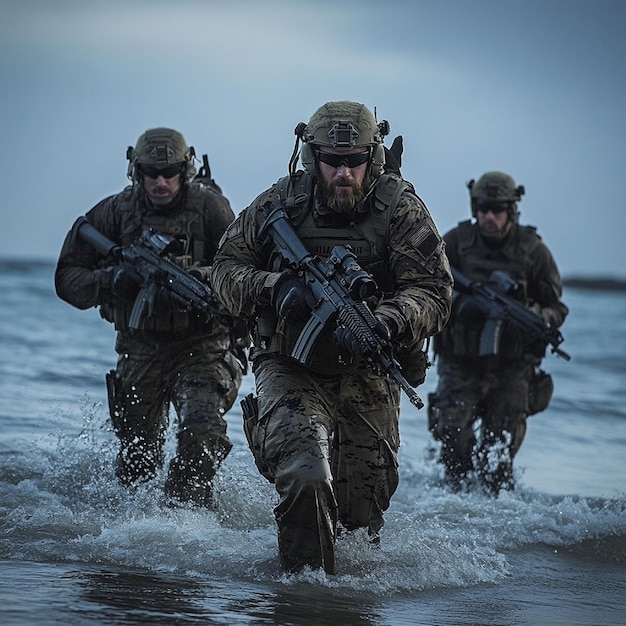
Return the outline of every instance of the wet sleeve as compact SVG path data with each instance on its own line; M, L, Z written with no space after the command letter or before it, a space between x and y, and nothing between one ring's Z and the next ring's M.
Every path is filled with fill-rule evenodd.
M281 273L269 271L269 253L258 239L257 235L262 219L262 206L267 202L278 202L278 195L271 190L261 195L248 207L242 211L228 227L221 240L210 271L209 276L213 290L216 296L231 313L236 316L250 318L255 317L259 310L269 306L272 289Z
M79 309L85 309L97 306L102 303L102 299L109 296L110 270L102 257L86 243L80 240L76 235L75 224L66 236L57 263L54 276L56 293L60 298ZM111 240L116 240L114 215L115 197L112 196L102 201L85 214L91 224Z
M222 236L235 217L229 201L225 196L212 188L204 187L204 202L203 209L205 213L205 226L206 256L202 264L207 272L208 267L212 262Z
M395 279L396 289L380 303L375 312L391 323L392 332L397 333L400 342L409 345L439 332L445 324L450 314L452 287L452 278L444 243L426 206L416 195L405 193L391 217L390 236L388 246L388 262Z
M528 283L528 294L531 306L539 309L539 315L553 327L557 328L562 325L569 311L568 307L561 301L562 293L562 280L555 259L547 247L542 241L535 247L532 254L531 273Z

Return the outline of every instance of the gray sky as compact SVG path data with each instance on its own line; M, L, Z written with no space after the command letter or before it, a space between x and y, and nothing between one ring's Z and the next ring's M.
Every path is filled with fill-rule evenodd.
M73 220L104 197L127 185L125 151L146 128L165 125L180 130L199 155L207 151L214 175L237 213L287 171L296 125L326 101L344 99L361 101L391 123L390 140L402 133L405 145L403 172L425 200L442 234L470 214L466 182L489 170L504 170L527 189L520 205L521 222L537 225L565 277L603 275L626 277L624 178L626 174L626 0L421 0L405 1L195 0L0 0L0 114L3 245L0 256L54 260Z

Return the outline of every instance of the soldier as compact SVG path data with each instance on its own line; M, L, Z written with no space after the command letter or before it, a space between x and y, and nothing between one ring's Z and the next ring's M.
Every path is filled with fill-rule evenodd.
M256 390L256 411L245 423L246 435L260 472L275 485L280 500L275 509L281 562L287 571L296 572L307 566L334 574L336 533L364 528L372 542L378 543L384 513L398 484L398 467L400 386L370 366L360 355L354 336L328 327L318 343L310 365L304 366L290 355L315 303L301 276L286 265L272 245L258 237L259 228L271 207L282 206L307 250L325 259L334 245L350 245L360 264L375 279L380 291L367 302L379 321L379 336L392 340L405 375L415 386L424 380L426 365L424 340L442 328L449 314L452 282L441 239L426 207L406 180L385 171L386 151L382 143L389 124L379 123L364 105L346 100L321 105L308 122L296 126L296 144L289 168L290 173L256 198L228 229L212 264L211 279L215 294L232 313L254 319L252 359ZM302 169L295 171L300 140Z
M164 462L164 444L171 402L178 417L176 456L170 462L164 490L171 501L203 506L211 505L212 478L231 448L224 415L235 402L247 361L245 335L230 315L217 316L210 322L197 313L184 311L168 291L162 289L151 304L153 311L144 318L139 329L129 330L129 317L139 289L138 278L125 266L103 257L76 236L78 220L65 240L56 269L55 283L58 296L80 310L99 305L102 317L115 325L116 332L117 369L107 374L107 386L112 423L120 445L115 471L123 485L131 486L152 479ZM128 149L130 187L97 203L86 215L90 223L113 242L122 245L132 244L146 228L175 237L179 241L178 251L169 259L204 280L221 236L234 217L229 203L207 173L205 182L192 181L196 172L194 161L195 152L178 131L166 128L154 128L142 133L134 148Z
M435 337L434 344L439 378L436 392L429 397L429 427L434 437L441 442L441 457L447 480L456 490L475 478L491 493L513 488L513 458L521 446L526 430L526 416L547 407L552 389L550 377L538 369L547 345L522 332L517 324L501 320L497 327L500 333L496 354L482 354L481 342L488 318L478 307L474 296L455 290L451 317L443 332ZM486 172L476 183L473 179L468 183L473 221L464 221L445 235L446 251L451 265L472 281L490 282L502 271L508 278L508 293L538 314L554 329L559 329L569 311L561 301L562 283L555 261L533 226L520 226L517 205L525 189L503 172ZM536 382L540 385L540 407L532 406Z

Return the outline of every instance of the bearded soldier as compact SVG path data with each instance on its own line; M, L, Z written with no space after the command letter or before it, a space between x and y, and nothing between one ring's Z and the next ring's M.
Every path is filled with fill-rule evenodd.
M366 301L376 317L378 337L391 343L406 376L415 385L425 380L425 339L442 329L450 311L452 279L441 239L427 208L408 181L386 170L386 162L399 165L382 144L389 124L379 123L363 104L341 100L322 105L306 123L296 126L296 144L288 175L278 181L243 210L224 235L210 273L215 293L231 313L252 319L255 327L251 357L257 395L254 410L246 415L244 428L259 471L275 486L280 500L275 508L280 558L286 571L296 572L307 566L335 573L335 542L338 534L365 528L371 542L378 543L384 514L398 485L398 470L400 386L364 359L357 341L348 328L326 327L307 365L292 357L292 349L316 304L301 273L288 265L269 239L258 235L264 221L274 208L281 207L309 253L325 259L336 246L348 246L379 289ZM296 169L300 141L302 170Z
M552 390L551 377L538 369L547 346L511 320L498 318L478 306L476 296L455 288L452 314L443 332L435 337L434 344L439 378L436 392L429 397L429 423L431 432L441 444L441 461L445 469L446 480L456 489L468 485L475 478L491 493L513 488L513 459L524 439L527 415L546 409ZM558 329L564 321L569 309L561 302L562 286L560 275L552 255L533 227L520 225L517 205L524 191L510 176L493 170L468 183L473 221L464 221L445 235L446 250L451 266L470 280L493 285L536 313L550 329Z
M211 503L213 474L232 448L224 416L236 399L246 361L245 338L230 315L215 315L212 320L192 310L185 310L167 289L156 290L137 329L128 324L143 279L125 265L99 253L78 235L79 225L86 218L79 218L66 238L56 267L55 282L58 296L79 309L99 306L102 317L113 323L117 332L116 349L119 356L116 369L106 376L112 424L120 445L115 469L118 479L128 487L154 478L164 462L164 446L171 402L178 417L176 453L169 466L164 490L172 501L207 506ZM85 216L91 225L120 247L135 243L145 230L176 239L176 249L168 255L169 260L204 280L221 236L234 217L229 203L205 170L205 182L195 181L194 151L178 131L167 128L155 128L145 131L128 151L130 187L97 203Z

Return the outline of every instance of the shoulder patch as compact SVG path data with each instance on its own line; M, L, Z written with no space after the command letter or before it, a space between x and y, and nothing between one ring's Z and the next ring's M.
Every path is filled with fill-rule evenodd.
M408 242L423 258L427 259L431 257L438 247L440 240L436 233L432 229L430 225L426 221L420 225L418 230L409 237Z
M222 247L225 242L236 237L241 236L243 230L243 226L240 213L235 219L227 228L222 235L218 244L218 249Z
M243 231L243 226L241 217L241 213L240 215L236 217L234 221L230 224L224 234L224 239L231 239L241 235Z

